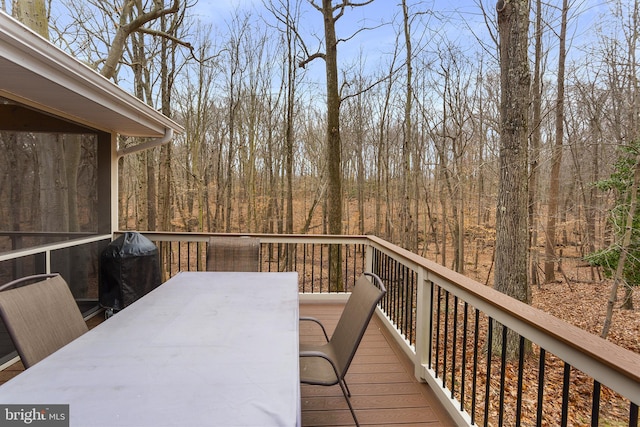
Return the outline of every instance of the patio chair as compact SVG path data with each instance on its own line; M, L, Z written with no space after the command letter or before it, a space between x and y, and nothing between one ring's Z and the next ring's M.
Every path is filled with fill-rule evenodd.
M256 272L260 271L260 239L251 237L239 237L213 236L209 239L207 251L207 271L217 271Z
M346 304L336 327L330 339L323 325L318 319L310 317L300 317L301 321L313 321L321 327L327 342L320 345L300 344L300 382L306 384L329 386L339 384L346 400L356 425L360 426L350 400L351 395L345 380L345 376L363 336L377 305L386 293L386 289L378 276L370 273L366 273L357 280L353 291ZM371 280L364 276L369 276Z
M15 280L0 287L0 315L20 357L25 367L28 368L86 332L88 328L65 280L58 274L44 274L29 276ZM35 280L35 283L25 284Z

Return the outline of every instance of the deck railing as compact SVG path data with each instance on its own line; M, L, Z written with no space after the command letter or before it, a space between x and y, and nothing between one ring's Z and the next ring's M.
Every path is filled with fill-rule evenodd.
M459 425L537 425L637 426L640 397L640 355L624 349L439 265L378 238L369 236L265 235L254 235L261 239L261 265L263 271L295 271L299 272L300 290L307 300L326 296L344 299L358 276L365 270L378 274L386 284L388 292L377 312L400 346L414 363L415 375L428 383ZM158 245L165 279L181 271L205 270L207 241L211 235L202 233L151 233L143 233ZM336 273L330 269L329 248L338 244L343 255L340 273L346 286L338 292L330 286ZM49 249L42 247L16 255L47 254ZM2 260L11 260L12 254L3 254Z
M386 281L391 298L410 298L412 303L382 302L390 328L395 328L414 358L417 376L429 383L458 422L474 425L522 426L527 425L546 425L637 426L640 397L640 355L624 349L450 270L375 238L370 237L379 267L372 268ZM511 339L516 343L515 349L506 347ZM416 307L415 313L409 312L409 307ZM416 338L412 339L412 323Z

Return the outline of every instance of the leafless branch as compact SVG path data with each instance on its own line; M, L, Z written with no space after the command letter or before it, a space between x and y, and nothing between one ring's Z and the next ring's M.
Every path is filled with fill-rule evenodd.
M318 53L313 54L304 59L305 60L300 61L299 66L301 68L305 68L307 64L314 60L319 58L324 59L325 59L326 55L322 52L318 52Z
M161 37L174 42L178 44L187 48L193 53L194 49L191 43L187 42L169 34L165 32L151 29L147 28L141 28L136 31L146 34L157 37Z

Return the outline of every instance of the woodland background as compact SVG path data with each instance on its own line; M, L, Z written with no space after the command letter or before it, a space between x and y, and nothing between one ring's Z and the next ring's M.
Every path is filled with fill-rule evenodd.
M239 3L213 22L200 16L206 2L82 1L52 0L46 10L51 41L185 126L185 132L163 147L123 157L120 164L120 229L221 232L330 233L328 188L333 160L327 146L327 89L315 59L327 59L321 14L312 0L269 0ZM338 64L341 146L338 166L341 178L342 232L346 234L374 234L484 282L491 283L499 171L500 77L495 2L480 0L453 5L449 2L376 0L343 8L344 17L354 13L357 18L337 29L338 52L350 52ZM588 267L582 257L613 243L617 237L609 220L620 194L599 190L594 184L614 173L614 165L638 139L640 114L640 87L638 80L639 1L567 0L562 3L531 1L530 66L532 72L529 159L530 278L533 285L563 281L600 282L600 270ZM383 18L367 19L367 11L384 4L387 11ZM121 140L121 148L141 141ZM11 11L12 6L1 0L2 9Z

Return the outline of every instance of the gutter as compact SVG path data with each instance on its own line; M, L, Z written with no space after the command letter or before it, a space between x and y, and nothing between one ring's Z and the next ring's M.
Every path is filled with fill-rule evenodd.
M165 134L161 137L153 139L144 143L128 147L122 149L117 151L118 159L125 155L156 147L167 143L173 139L174 132L172 128L165 128Z

